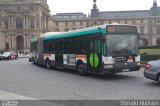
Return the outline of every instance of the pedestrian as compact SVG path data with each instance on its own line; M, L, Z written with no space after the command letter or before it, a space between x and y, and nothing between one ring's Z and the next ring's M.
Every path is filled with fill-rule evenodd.
M21 53L21 49L19 52L20 56L22 52Z

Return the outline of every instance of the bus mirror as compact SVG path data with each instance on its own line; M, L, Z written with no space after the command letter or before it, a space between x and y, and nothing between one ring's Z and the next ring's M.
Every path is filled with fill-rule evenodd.
M143 40L141 39L139 39L139 47L143 47Z

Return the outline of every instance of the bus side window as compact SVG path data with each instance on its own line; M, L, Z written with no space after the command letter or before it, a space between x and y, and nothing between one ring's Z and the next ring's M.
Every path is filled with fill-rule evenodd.
M95 52L100 53L101 53L101 43L100 39L96 39L95 42Z
M78 54L86 54L87 43L86 39L79 39L77 40L76 41L76 47L75 47L77 55Z
M77 39L79 40L75 40L77 41L76 46L76 53L79 54L80 54L80 39Z
M76 54L77 53L76 48L76 44L77 42L76 41L78 40L72 40L72 54Z
M82 43L83 41L82 48L83 46L82 51L82 53L85 54L86 54L87 49L86 51L87 45L87 41L88 40L84 39L83 39Z
M48 41L44 41L44 52L48 52Z
M55 42L51 41L51 53L55 53L55 50L54 43Z

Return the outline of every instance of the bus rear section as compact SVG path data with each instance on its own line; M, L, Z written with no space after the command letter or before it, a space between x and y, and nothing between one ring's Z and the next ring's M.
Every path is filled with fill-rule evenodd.
M38 46L38 39L33 39L31 40L30 49L29 58L29 62L35 62L36 57L37 59Z

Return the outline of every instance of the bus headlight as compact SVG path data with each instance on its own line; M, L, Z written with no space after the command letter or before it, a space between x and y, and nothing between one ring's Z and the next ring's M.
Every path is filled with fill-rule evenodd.
M137 62L137 66L140 66L142 64L138 63Z

